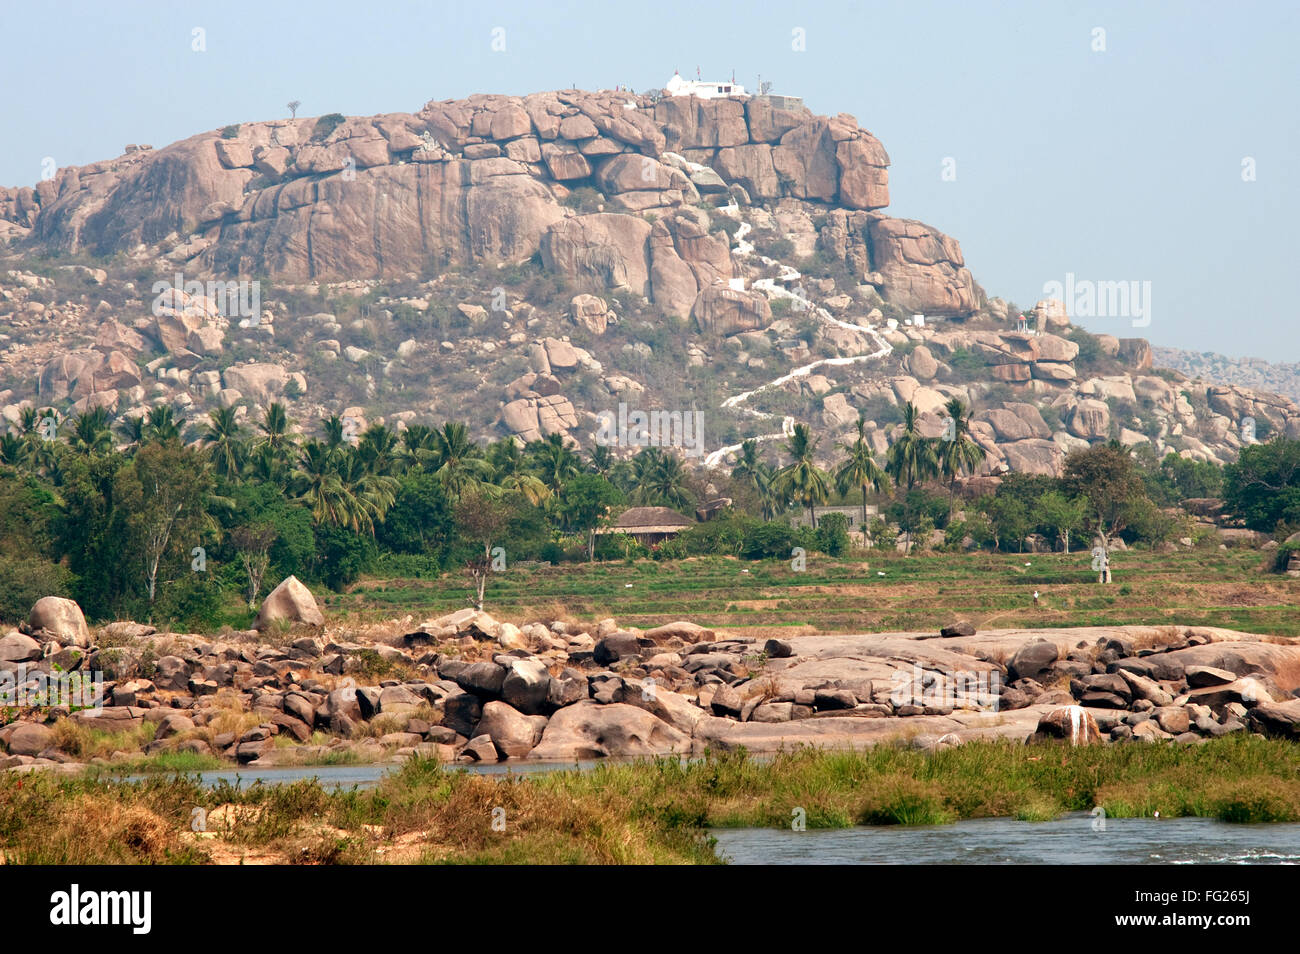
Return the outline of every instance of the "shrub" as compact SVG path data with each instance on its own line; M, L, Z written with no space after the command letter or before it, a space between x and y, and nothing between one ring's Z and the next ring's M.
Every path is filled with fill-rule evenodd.
M845 514L836 512L826 514L820 518L816 534L816 545L818 550L832 557L838 557L848 550L851 542L847 531L848 527L848 519Z
M224 139L233 139L237 137L240 129L240 124L224 126L221 132L221 137Z
M317 120L310 139L315 142L325 141L337 127L344 123L346 118L341 113L331 113L322 116Z
M579 186L571 191L564 199L563 203L566 207L574 209L581 214L594 213L605 201L605 197L595 188L588 186Z
M70 573L62 566L37 558L10 556L0 556L0 621L15 622L27 619L35 602L45 596L69 596Z
M775 557L787 559L797 541L796 532L788 523L773 522L757 524L749 528L741 545L740 556L746 559L759 559Z
M954 373L960 376L975 376L983 374L987 363L978 355L966 349L956 349L948 358L946 363L951 367Z
M225 620L223 612L222 587L210 564L210 572L200 573L186 572L178 580L161 582L153 609L154 619L180 626L191 632L216 630Z

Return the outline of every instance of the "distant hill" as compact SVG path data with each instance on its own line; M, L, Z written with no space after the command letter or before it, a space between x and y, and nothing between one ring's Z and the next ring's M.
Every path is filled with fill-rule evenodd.
M1249 357L1235 358L1212 352L1196 352L1153 345L1153 360L1156 366L1177 370L1191 378L1200 378L1222 384L1233 384L1278 394L1300 402L1300 363L1273 363L1262 359Z
M889 155L851 115L817 116L791 97L699 97L562 90L427 103L418 113L253 120L59 172L32 187L0 188L0 417L11 431L30 427L48 407L57 423L95 410L130 419L167 404L187 439L196 439L220 409L250 429L275 401L309 434L340 423L348 441L379 423L378 440L416 424L463 420L477 439L559 437L586 450L604 444L627 456L649 442L722 469L750 437L772 457L797 421L817 429L819 461L829 466L859 426L878 455L899 436L906 402L918 408L920 433L938 438L954 397L972 412L971 436L986 452L979 472L1060 473L1067 453L1107 439L1215 463L1235 459L1249 418L1260 434L1300 435L1300 406L1273 391L1300 398L1293 369L1196 355L1152 350L1147 341L1075 329L1062 301L1039 301L1022 324L1020 307L986 294L965 264L958 241L928 225L887 213ZM643 441L635 421L654 413Z

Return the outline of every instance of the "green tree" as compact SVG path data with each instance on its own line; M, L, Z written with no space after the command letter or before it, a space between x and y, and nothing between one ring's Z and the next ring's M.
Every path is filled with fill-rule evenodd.
M454 500L468 489L475 487L490 477L491 467L483 455L482 448L471 439L466 425L458 422L445 422L442 428L433 432L436 464L434 474L441 481L448 496Z
M114 496L128 514L126 525L136 557L142 567L148 604L153 605L159 574L168 558L189 567L192 548L202 545L211 535L214 523L208 509L213 491L212 476L197 451L170 439L164 443L150 443L140 449L129 466L119 472Z
M98 407L79 416L74 423L69 445L75 452L82 454L99 454L106 453L112 449L112 438L108 423L108 416L105 408Z
M949 484L949 508L951 512L955 494L955 483L962 474L970 475L985 457L985 450L970 438L970 419L965 404L955 395L946 403L945 408L949 422L936 450L938 472Z
M213 410L209 414L209 422L202 434L202 440L206 446L215 474L226 479L235 479L240 475L247 460L247 446L233 407Z
M1041 495L1037 500L1035 510L1040 523L1051 528L1063 544L1064 552L1068 554L1070 550L1069 538L1072 531L1082 528L1085 523L1087 505L1084 499L1067 497L1062 491L1052 490Z
M857 425L857 437L852 443L839 445L846 453L846 457L835 473L836 489L844 496L851 490L861 490L861 525L865 534L867 526L867 498L868 490L882 491L888 483L888 477L876 461L870 444L865 437L865 419L859 418Z
M1279 437L1266 443L1249 445L1243 448L1237 460L1224 468L1223 490L1225 509L1229 514L1244 521L1248 528L1270 533L1300 525L1300 442Z
M563 434L551 434L544 438L530 443L526 449L534 471L540 480L554 493L560 492L567 481L579 474L581 470L579 458L565 442Z
M594 474L581 474L568 481L558 496L557 511L569 529L586 535L588 562L593 561L597 528L607 521L612 509L624 500L622 494L604 477Z
M1109 554L1112 537L1119 535L1134 519L1143 515L1153 506L1146 493L1145 484L1128 450L1115 440L1072 452L1066 457L1063 477L1064 489L1068 495L1082 498L1086 503L1084 529L1097 537L1106 553L1098 581L1110 583Z
M812 437L809 428L803 424L796 424L785 448L793 460L777 473L775 481L777 491L785 494L809 510L813 530L817 525L815 506L825 502L829 496L829 475L815 465L814 457L818 441Z
M455 521L460 536L470 547L465 563L474 588L474 607L483 610L487 578L492 569L492 545L501 539L509 524L510 508L504 500L490 494L483 487L468 487L459 495L455 505Z

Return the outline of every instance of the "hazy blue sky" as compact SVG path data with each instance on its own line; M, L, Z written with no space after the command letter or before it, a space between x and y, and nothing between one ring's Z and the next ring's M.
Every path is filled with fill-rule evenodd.
M821 113L849 112L883 141L891 156L891 214L930 222L960 240L967 262L987 291L1029 306L1051 280L1150 281L1150 325L1136 330L1128 319L1080 320L1094 331L1150 337L1157 344L1300 361L1300 335L1294 329L1297 184L1300 13L1287 2L1050 2L714 3L318 2L296 5L269 3L0 3L7 40L0 72L6 95L0 184L34 185L47 155L63 166L117 156L126 143L162 144L229 123L287 115L286 101L302 100L300 115L417 111L424 102L482 92L521 94L553 88L660 87L675 69L754 84L758 73ZM1242 181L1244 158L1255 160L1256 182ZM192 50L195 27L205 30L206 51ZM505 51L492 51L493 29L504 29ZM942 179L945 158L955 159L956 181ZM1104 29L1105 51L1095 51L1097 27ZM807 48L794 50L797 28Z

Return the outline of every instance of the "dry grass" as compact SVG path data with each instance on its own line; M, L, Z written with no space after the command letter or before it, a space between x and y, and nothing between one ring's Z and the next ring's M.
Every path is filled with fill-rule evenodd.
M147 722L135 728L116 733L92 728L68 718L59 718L52 727L54 747L82 761L88 761L95 758L108 758L117 752L137 752L152 740L157 726Z

